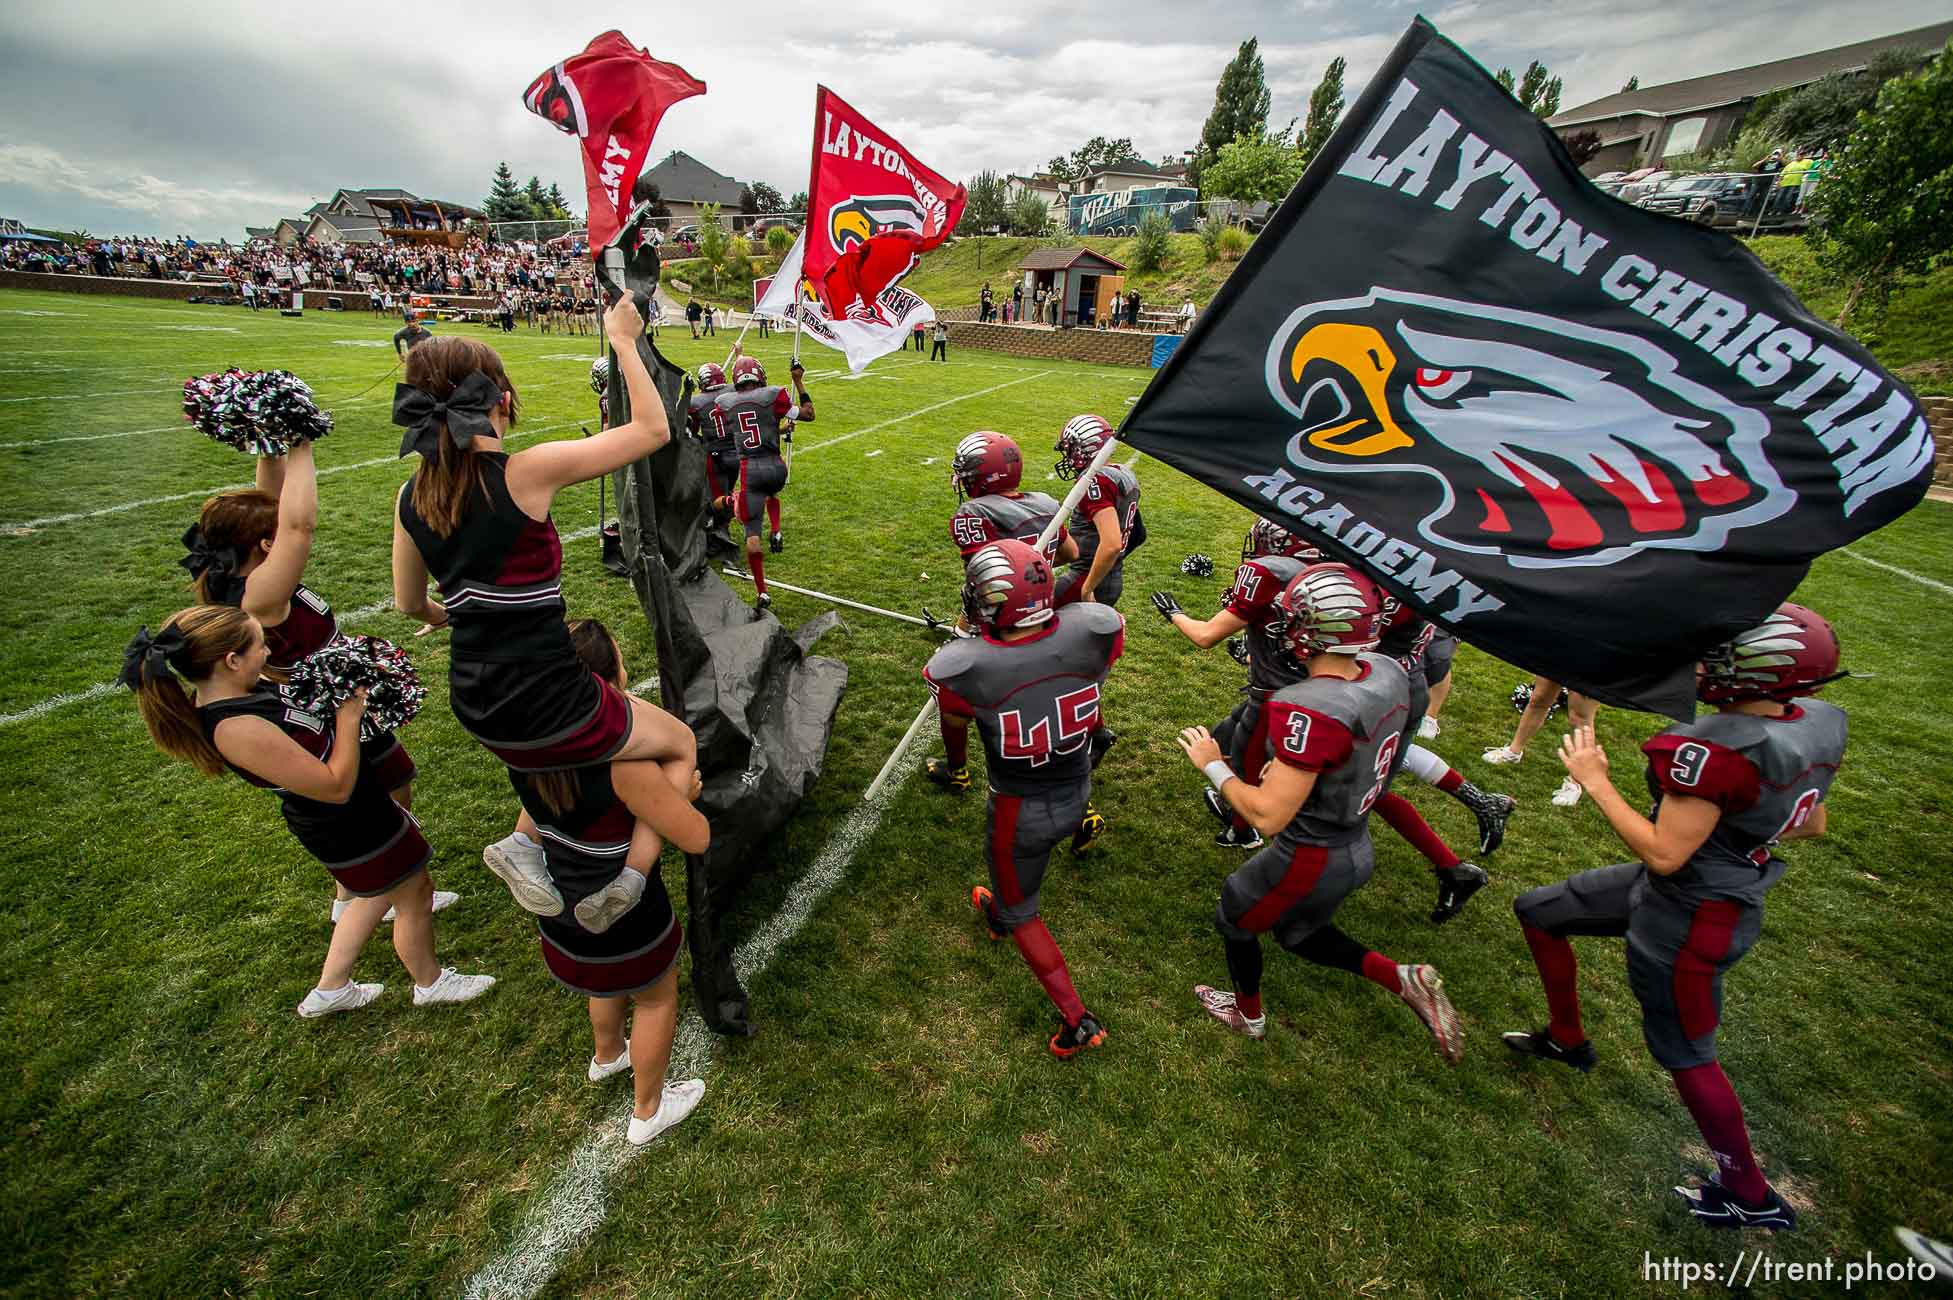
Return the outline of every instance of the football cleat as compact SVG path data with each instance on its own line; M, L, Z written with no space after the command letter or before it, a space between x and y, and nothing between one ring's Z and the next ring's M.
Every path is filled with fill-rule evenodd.
M1481 868L1471 863L1461 863L1449 870L1436 871L1438 886L1438 900L1431 914L1433 923L1442 924L1460 913L1469 899L1489 882L1488 874Z
M931 758L925 762L924 774L930 782L952 793L960 794L968 791L972 785L972 779L967 764L957 767L951 767L946 759Z
M1583 1072L1591 1071L1597 1061L1597 1053L1589 1040L1572 1047L1564 1047L1552 1038L1547 1028L1534 1031L1508 1031L1501 1036L1506 1046L1516 1053L1566 1065Z
M1773 1189L1767 1189L1766 1199L1758 1205L1747 1204L1713 1178L1696 1188L1678 1186L1673 1189L1687 1203L1690 1213L1698 1220L1712 1227L1732 1229L1766 1228L1773 1231L1793 1230L1797 1223L1796 1211Z
M1225 827L1232 824L1233 816L1232 811L1220 794L1210 785L1202 791L1203 801L1208 811Z
M1249 1018L1240 1013L1234 992L1200 985L1194 988L1195 996L1209 1015L1236 1032L1253 1039L1260 1040L1266 1037L1266 1016Z
M1472 811L1477 821L1480 835L1479 850L1481 856L1487 856L1496 850L1502 842L1508 820L1517 807L1516 799L1508 795L1485 792L1467 780L1453 793L1454 797Z
M1049 1040L1052 1054L1062 1059L1069 1058L1088 1048L1098 1048L1106 1038L1106 1029L1088 1010L1075 1025L1064 1026Z
M1462 1029L1459 1017L1444 990L1443 981L1434 968L1428 965L1399 965L1400 998L1418 1015L1430 1032L1437 1051L1450 1064L1457 1064L1462 1058Z
M1090 754L1090 765L1093 770L1097 769L1107 752L1118 739L1118 734L1108 727L1101 725L1092 732L1089 740Z
M772 553L778 554L784 552L783 531L773 531L770 536L770 549Z
M1081 855L1091 848L1105 832L1107 825L1106 819L1089 802L1083 817L1072 838L1071 851L1074 856Z
M1214 838L1215 845L1219 847L1249 850L1259 849L1264 843L1262 835L1253 826L1245 826L1237 830L1231 823L1231 818L1230 824L1222 829Z
M972 888L970 896L971 906L980 913L985 923L989 938L993 941L999 941L1008 937L1007 932L999 929L994 919L992 890L980 885Z

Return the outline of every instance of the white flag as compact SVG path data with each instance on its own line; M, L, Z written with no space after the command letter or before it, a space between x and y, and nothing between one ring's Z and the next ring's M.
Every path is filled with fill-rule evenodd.
M915 293L893 284L880 295L874 316L830 320L822 305L796 291L803 277L803 257L806 234L803 230L754 310L754 314L795 321L808 337L845 353L852 373L858 373L876 358L903 347L917 327L935 321L935 310Z

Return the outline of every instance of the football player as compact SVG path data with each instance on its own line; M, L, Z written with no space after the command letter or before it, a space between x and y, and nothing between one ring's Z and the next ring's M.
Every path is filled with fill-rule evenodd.
M1215 921L1224 939L1232 991L1197 985L1195 995L1207 1013L1237 1032L1259 1040L1267 1034L1260 989L1263 957L1259 935L1272 931L1283 947L1307 960L1365 977L1401 998L1421 1018L1445 1061L1455 1064L1462 1056L1462 1026L1433 967L1397 963L1353 940L1333 923L1340 905L1369 879L1375 867L1366 817L1388 784L1410 705L1409 682L1397 660L1372 652L1378 643L1381 596L1374 584L1345 564L1321 563L1306 567L1289 582L1281 598L1283 648L1295 662L1297 678L1267 701L1266 745L1255 761L1270 760L1258 786L1242 782L1204 727L1189 727L1179 736L1182 749L1225 800L1273 840L1225 879Z
M769 608L759 536L770 528L770 549L775 554L784 550L778 494L787 482L787 468L781 453L782 422L813 422L816 414L802 380L804 368L796 361L789 372L795 389L791 397L785 388L767 385L764 367L756 357L736 355L730 371L731 389L715 394L716 416L735 443L740 460L737 484L730 488L735 515L744 526L747 563L758 593L758 609Z
M1069 838L1075 854L1090 845L1105 825L1091 805L1090 733L1099 726L1098 703L1102 683L1124 647L1124 619L1111 608L1087 603L1056 613L1051 565L1032 544L1006 538L981 547L967 562L963 596L964 614L980 636L950 641L932 657L923 674L939 705L947 768L967 774L968 725L974 718L984 746L990 787L985 852L990 884L973 888L970 897L993 939L1011 938L1062 1017L1048 1045L1053 1054L1065 1059L1105 1041L1105 1027L1084 1006L1073 985L1064 958L1040 915L1040 887L1052 850Z
M1611 783L1606 754L1586 724L1562 741L1561 760L1637 860L1580 873L1519 895L1514 907L1544 986L1549 1015L1546 1028L1502 1036L1514 1052L1590 1071L1598 1056L1581 1023L1572 935L1626 936L1629 984L1641 1006L1643 1038L1656 1061L1668 1070L1719 1167L1700 1188L1676 1188L1695 1217L1716 1228L1794 1228L1796 1213L1766 1182L1752 1151L1739 1100L1718 1061L1716 1047L1724 976L1760 936L1764 897L1787 871L1774 849L1779 842L1824 834L1826 798L1844 754L1848 727L1842 710L1809 697L1840 676L1838 644L1829 623L1805 607L1785 603L1765 621L1712 651L1698 667L1697 697L1716 711L1661 732L1642 745L1654 809L1643 817Z
M722 517L731 510L731 494L738 481L739 455L730 431L717 406L717 396L728 386L724 369L716 363L706 362L697 367L695 390L687 402L686 416L688 431L702 440L706 452L709 496L715 511Z
M1014 439L995 431L977 431L959 441L952 458L951 479L959 500L950 522L951 540L965 560L990 543L1007 538L1034 544L1060 508L1060 503L1044 493L1020 491L1023 462L1022 452ZM1047 550L1047 559L1061 565L1075 560L1079 553L1077 543L1061 524Z
M1067 522L1079 554L1060 583L1058 597L1060 607L1083 599L1117 607L1123 584L1123 562L1147 537L1139 508L1140 486L1131 468L1107 464L1093 475L1081 500ZM1080 414L1065 424L1055 447L1060 456L1054 468L1060 478L1074 480L1087 471L1106 442L1114 435L1105 421L1095 414Z

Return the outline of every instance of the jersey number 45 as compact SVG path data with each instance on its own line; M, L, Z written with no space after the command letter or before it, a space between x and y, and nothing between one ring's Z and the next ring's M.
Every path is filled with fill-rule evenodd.
M1049 763L1052 754L1071 754L1085 743L1099 716L1099 686L1094 683L1059 697L1054 701L1054 712L1038 718L1027 728L1022 710L1001 713L998 718L1002 756L1008 759L1027 760L1035 767Z

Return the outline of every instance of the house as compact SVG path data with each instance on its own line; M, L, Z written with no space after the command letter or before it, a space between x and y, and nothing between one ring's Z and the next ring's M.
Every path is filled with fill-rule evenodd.
M1078 182L1075 193L1109 192L1184 182L1184 167L1179 179L1173 178L1162 168L1141 159L1130 157L1091 171Z
M1103 306L1123 283L1126 265L1083 247L1033 249L1020 264L1027 312L1040 286L1057 294L1063 305L1057 323L1061 325L1090 324L1101 316Z
M421 197L401 189L344 189L336 189L328 200L311 205L300 216L283 218L271 227L246 227L247 238L272 240L286 247L304 240L320 243L377 243L388 239L406 242L438 242L460 247L466 222L486 219L482 211L469 205Z
M281 218L272 229L271 238L282 247L291 247L304 239L306 226L311 222L308 216Z
M1025 193L1034 194L1049 209L1053 224L1062 228L1066 218L1067 202L1072 186L1049 172L1038 172L1028 175L1010 174L1004 178L1006 201L1014 205Z
M671 211L673 229L697 221L700 208L706 204L717 204L730 229L741 229L751 218L739 214L742 183L715 171L687 153L674 151L654 167L644 173L638 185L656 184L661 200Z
M1719 148L1737 133L1750 106L1763 95L1804 86L1829 74L1861 70L1878 54L1911 47L1931 56L1953 38L1953 22L1944 22L1900 33L1738 69L1614 94L1565 110L1547 121L1563 140L1587 129L1598 133L1602 147L1581 168L1588 175L1655 164L1679 154Z
M376 218L317 212L308 219L303 236L307 241L321 243L379 243L384 239L379 222Z

